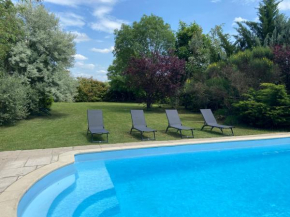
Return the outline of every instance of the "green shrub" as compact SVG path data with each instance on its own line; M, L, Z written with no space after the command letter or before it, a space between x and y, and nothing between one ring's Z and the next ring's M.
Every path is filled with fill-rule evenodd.
M256 90L251 89L246 96L247 99L234 104L234 108L236 109L236 114L244 123L256 126L264 127L290 126L290 101L288 96L284 85L277 85L269 83L263 83L260 90L254 91Z
M29 110L28 106L29 102L28 97L29 87L23 84L23 80L19 77L15 76L7 76L0 78L0 125L11 124L15 123L18 119L19 120L26 118L29 114Z
M78 102L99 102L104 100L108 91L109 87L108 84L100 81L95 80L92 78L78 78L79 84L78 88L77 89L77 94L75 98L75 101Z

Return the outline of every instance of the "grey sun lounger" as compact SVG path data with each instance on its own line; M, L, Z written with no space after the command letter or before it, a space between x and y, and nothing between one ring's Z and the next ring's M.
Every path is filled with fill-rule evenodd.
M145 119L143 110L131 110L132 126L130 133L131 134L133 129L137 130L137 131L141 132L141 140L154 140L156 139L155 134L156 130L147 127L147 125ZM154 136L154 138L152 139L144 139L143 137L143 133L145 132L153 132Z
M193 138L194 136L193 132L194 128L187 127L182 125L182 124L179 117L177 110L164 110L166 111L166 115L168 120L168 126L166 130L166 134L169 128L171 128L177 129L177 132L181 132L180 133L181 138ZM183 136L182 134L182 130L190 130L192 134L192 136Z
M109 131L107 131L104 127L103 119L103 115L101 110L87 110L88 125L87 136L90 132L91 136L91 141L100 143L103 142L108 142L108 137ZM103 134L107 134L107 140L103 141L94 140L93 137L97 134L101 135Z
M231 129L232 135L234 135L233 128L235 127L231 126L223 125L218 124L211 110L212 109L200 109L201 112L204 119L204 124L202 128L200 129L202 130L207 126L211 127L211 131L214 128L219 128L222 132L223 134L223 129Z

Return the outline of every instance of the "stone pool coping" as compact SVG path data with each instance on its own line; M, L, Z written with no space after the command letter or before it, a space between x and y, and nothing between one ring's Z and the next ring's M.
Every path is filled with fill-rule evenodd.
M73 151L69 151L65 153L59 155L59 160L55 162L40 168L26 175L22 178L17 181L7 188L0 196L0 207L1 217L17 217L17 208L18 204L22 197L34 183L38 181L46 175L54 171L55 170L70 164L74 163L75 159L74 158L76 154L90 153L97 152L110 151L132 149L144 148L161 147L182 145L195 144L199 144L221 142L243 141L248 140L272 139L279 138L285 138L290 137L290 133L277 133L273 134L256 135L248 136L242 136L228 137L216 138L194 139L173 140L169 141L150 141L144 142L124 143L103 145L98 145L98 147L93 149L82 149Z

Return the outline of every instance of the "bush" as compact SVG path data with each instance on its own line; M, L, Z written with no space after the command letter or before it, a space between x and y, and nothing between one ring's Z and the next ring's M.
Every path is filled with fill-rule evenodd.
M75 101L78 102L99 102L104 100L108 91L109 87L110 86L106 83L99 81L95 80L92 78L84 78L80 77L82 78L78 78L79 84L77 91L78 92L75 98Z
M263 83L260 90L256 91L252 89L249 92L246 96L247 99L234 104L234 108L236 109L236 113L240 120L248 124L261 127L267 127L290 126L290 101L288 96L284 85L277 85L269 83Z
M15 123L18 119L19 120L26 118L29 114L29 101L28 99L29 87L23 84L23 80L19 77L15 76L6 76L8 77L4 77L0 78L0 125L11 124Z

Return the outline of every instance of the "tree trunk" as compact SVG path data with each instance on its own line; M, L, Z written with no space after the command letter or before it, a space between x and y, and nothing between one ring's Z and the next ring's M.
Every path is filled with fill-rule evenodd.
M151 107L151 101L149 100L148 99L146 103L147 105L147 109L150 109Z

